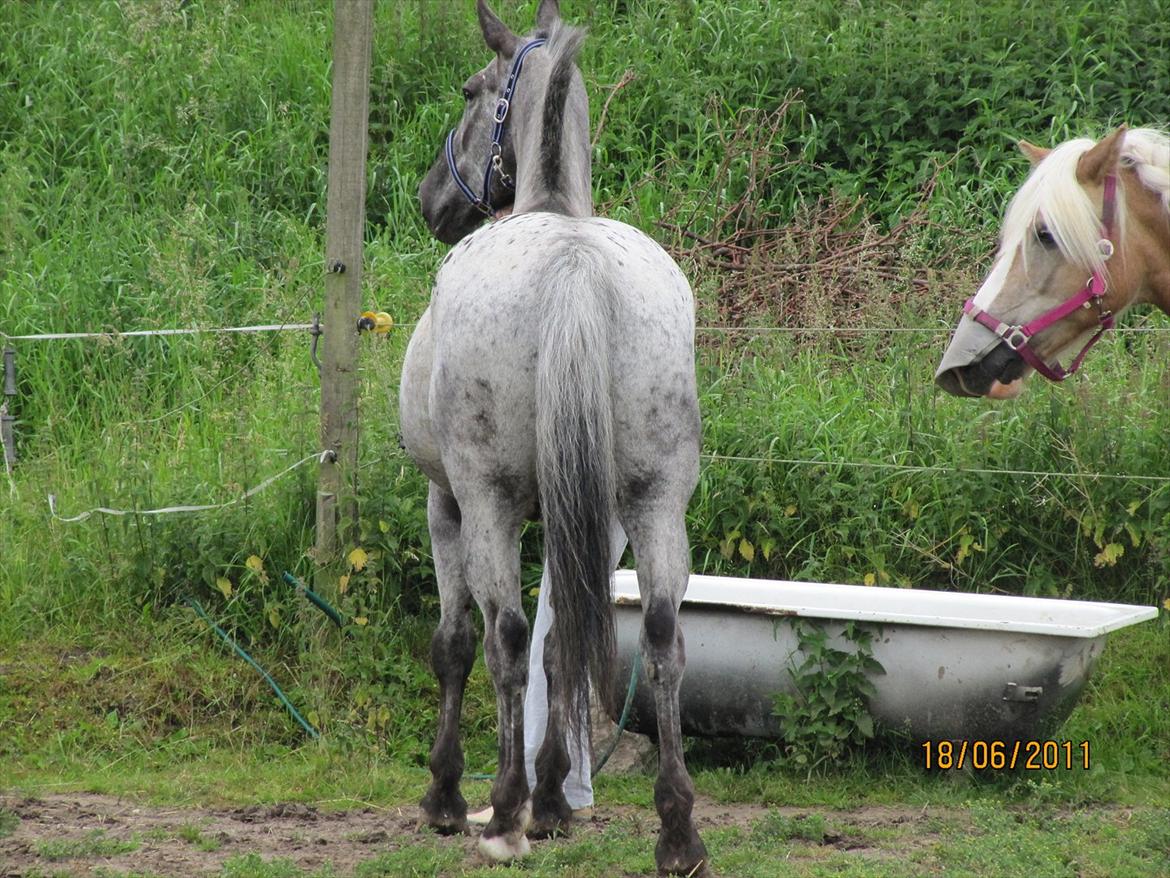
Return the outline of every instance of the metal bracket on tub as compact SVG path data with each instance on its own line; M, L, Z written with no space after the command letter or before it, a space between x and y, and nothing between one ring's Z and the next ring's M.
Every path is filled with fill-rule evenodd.
M1014 682L1010 682L1005 685L1002 698L1005 701L1031 703L1037 702L1043 693L1043 686L1022 686Z

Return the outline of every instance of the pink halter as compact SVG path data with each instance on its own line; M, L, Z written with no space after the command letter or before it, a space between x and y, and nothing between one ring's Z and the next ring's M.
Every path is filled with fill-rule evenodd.
M1095 269L1083 289L1063 303L1043 313L1028 323L1021 325L1007 324L976 306L973 297L964 304L964 312L999 337L1041 375L1055 382L1062 381L1078 370L1088 352L1108 329L1114 327L1115 319L1113 313L1103 308L1102 299L1107 290L1107 282L1102 272ZM1035 335L1083 307L1089 307L1091 303L1099 312L1099 327L1066 370L1058 363L1050 367L1033 349L1030 343ZM1114 254L1114 246L1111 238L1116 210L1116 175L1110 174L1105 178L1102 218L1102 237L1098 244L1106 261Z

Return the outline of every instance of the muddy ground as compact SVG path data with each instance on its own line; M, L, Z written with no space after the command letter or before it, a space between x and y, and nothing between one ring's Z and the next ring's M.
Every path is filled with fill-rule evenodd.
M153 806L109 796L90 794L64 794L30 798L0 796L0 813L9 812L7 834L0 832L0 878L36 875L102 876L112 874L139 873L180 878L219 874L226 860L248 854L288 861L308 873L330 864L335 875L347 875L361 863L388 851L436 837L420 825L417 807L335 810L300 804L283 804L223 810ZM722 804L699 796L695 810L698 827L752 826L770 813L803 814L809 810L768 808L754 805ZM925 810L872 807L834 813L827 825L910 828L919 822L924 835L930 836ZM614 821L653 823L653 810L633 807L601 808L573 833L601 833ZM882 857L880 849L865 850L861 840L829 831L822 842L863 855ZM476 834L449 838L444 843L463 847L469 859L475 857Z

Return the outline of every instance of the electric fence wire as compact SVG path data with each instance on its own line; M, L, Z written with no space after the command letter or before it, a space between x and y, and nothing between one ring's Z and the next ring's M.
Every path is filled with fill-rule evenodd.
M913 465L882 462L780 458L722 454L711 452L705 452L699 456L711 462L727 461L782 465L833 468L837 467L871 469L912 473L927 473L945 475L984 475L1091 480L1106 479L1121 481L1156 483L1170 483L1170 476L1137 475L1133 474L1078 471L1069 472L930 465Z
M200 395L156 417L123 422L118 426L126 427L136 424L149 424L161 422L193 407L217 390L252 367L262 353L271 353L280 333L287 330L304 331L312 330L316 324L291 323L292 315L303 311L309 299L317 290L310 285L306 285L304 291L299 298L287 311L288 316L279 323L236 327L195 327L175 329L154 329L111 332L47 333L12 336L0 330L0 337L6 341L33 341L86 340L99 339L112 340L124 338L217 334L236 334L273 333L266 344L258 346L245 363L215 383Z
M184 336L208 334L236 334L293 331L308 331L314 328L313 323L278 323L235 327L200 327L119 331L115 330L90 332L11 335L0 331L0 339L7 341L42 341L98 339L110 341L126 338L167 336ZM697 325L694 330L701 333L752 334L786 333L833 334L944 334L953 332L954 326L923 326L863 327L835 326ZM1170 333L1170 326L1131 326L1114 328L1114 334L1147 334ZM413 329L417 323L396 323L396 329Z
M59 522L70 523L83 521L96 514L119 516L161 515L202 512L227 508L244 501L262 492L278 481L311 461L323 462L333 451L326 450L309 455L264 480L231 500L219 504L178 505L146 510L136 509L125 510L107 507L97 507L73 516L58 515L56 494L48 494L48 502L51 516Z
M260 332L265 331L272 333L266 345L258 346L245 363L224 378L216 382L202 394L156 417L140 420L141 424L156 423L165 420L193 407L217 390L252 367L262 353L272 354L275 341L283 330L295 328L299 331L313 329L314 324L293 324L289 322L292 314L301 310L314 292L312 287L306 286L306 290L289 311L290 317L286 317L280 324L270 325L271 329L263 329L250 327L237 329Z
M119 338L213 334L231 334L273 332L292 330L304 331L313 328L312 324L277 323L272 324L232 327L213 327L169 328L125 331L102 331L67 333L46 333L19 335L9 335L0 331L0 337L7 341L39 341L85 339L115 340Z
M843 461L732 455L709 452L701 456L712 462L729 461L808 467L840 467L874 469L896 472L932 473L941 475L966 474L1020 476L1041 478L1100 479L1153 483L1170 483L1170 477L1096 472L1067 472L917 465L862 461ZM7 341L37 341L81 339L110 339L137 337L233 333L252 333L312 330L315 324L285 323L232 327L137 330L122 332L53 333L11 335L0 331L0 336ZM841 327L735 326L701 325L696 327L697 332L724 333L827 333L939 334L952 332L954 327ZM99 507L68 518L57 515L55 495L49 494L50 509L55 519L65 522L81 521L96 513L115 515L151 515L205 511L223 508L241 502L299 466L328 452L322 452L305 458L237 498L222 504L182 505L153 510L123 510ZM239 374L253 362L255 355L247 364L215 384L202 395L156 418L147 419L142 423L157 422L190 407ZM1169 326L1118 327L1116 333L1153 333L1170 332ZM409 330L417 324L401 322L396 328ZM297 307L303 306L306 295Z

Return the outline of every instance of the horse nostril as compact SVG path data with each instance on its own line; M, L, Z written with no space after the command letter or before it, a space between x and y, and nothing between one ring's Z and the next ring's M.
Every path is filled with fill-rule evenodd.
M966 373L970 371L971 367L958 367L947 370L936 376L936 383L942 390L951 395L961 397L975 397L983 395L969 388L964 378Z

